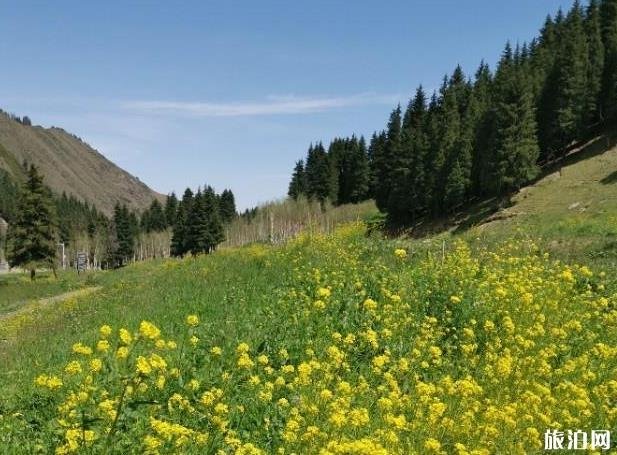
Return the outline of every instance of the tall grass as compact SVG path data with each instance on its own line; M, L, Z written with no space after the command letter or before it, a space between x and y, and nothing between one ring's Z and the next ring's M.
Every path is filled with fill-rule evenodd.
M361 220L377 211L374 201L367 201L357 204L349 204L336 207L329 203L322 205L318 202L301 198L296 201L289 199L281 201L274 201L259 207L254 217L238 217L225 229L226 241L220 246L225 247L234 247L258 242L281 243L296 236L301 232L307 230L314 233L331 233L338 224Z

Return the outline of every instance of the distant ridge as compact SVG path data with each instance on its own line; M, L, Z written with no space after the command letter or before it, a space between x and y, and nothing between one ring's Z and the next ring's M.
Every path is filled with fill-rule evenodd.
M93 204L101 211L108 215L112 213L114 205L118 202L127 204L130 208L142 211L149 206L153 199L163 197L138 179L110 161L78 137L56 127L46 128L24 124L4 112L0 112L0 168L4 169L18 181L23 177L22 164L25 160L39 167L45 178L45 183L57 194L66 193Z

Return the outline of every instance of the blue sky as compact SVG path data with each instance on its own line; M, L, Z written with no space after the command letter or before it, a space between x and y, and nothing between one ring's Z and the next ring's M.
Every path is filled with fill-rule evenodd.
M420 82L430 91L438 86L444 74L460 63L467 74L473 73L483 58L493 66L508 39L514 43L534 37L548 13L571 6L572 0L462 1L266 1L251 1L3 2L0 14L0 63L0 108L21 115L29 115L35 124L60 126L84 139L102 153L158 191L180 193L186 188L211 183L218 191L230 187L241 209L284 196L294 162L304 155L309 142L357 133L367 135L383 127L397 101L404 105Z

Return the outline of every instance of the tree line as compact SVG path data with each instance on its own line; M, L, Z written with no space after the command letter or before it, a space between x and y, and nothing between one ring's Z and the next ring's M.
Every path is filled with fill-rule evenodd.
M392 112L385 129L373 134L367 148L363 138L334 139L326 150L321 142L310 146L306 158L296 163L287 194L294 199L302 196L321 201L328 199L337 205L373 197L380 210L387 213L391 223L409 224L424 216L438 217L448 215L472 199L509 194L535 178L543 165L564 157L573 144L607 127L614 127L617 119L617 0L593 0L584 8L578 0L565 15L560 9L554 17L548 15L538 36L529 42L512 46L508 41L494 72L482 61L472 79L458 65L450 75L444 77L439 90L428 96L420 85L404 110L399 104Z
M153 242L157 235L162 236L163 249L168 253L177 256L212 252L224 239L223 226L237 217L233 192L227 189L218 195L209 185L193 194L188 188L180 202L173 192L167 197L164 205L156 198L142 214L129 209L126 204L117 203L111 219L98 211L95 206L64 193L58 197L43 183L43 177L34 165L24 163L25 177L20 188L4 170L0 175L0 215L8 221L7 259L11 267L21 267L29 270L33 279L39 266L56 271L58 260L59 248L88 251L92 263L102 268L122 266L135 260L141 244Z
M102 260L100 251L107 251L104 247L112 235L113 226L107 217L86 201L81 201L74 197L63 192L60 196L54 194L44 185L36 167L32 168L30 164L23 162L23 177L14 178L4 170L0 169L0 215L9 225L9 237L15 237L19 226L25 229L28 223L43 222L33 215L24 218L28 213L29 208L25 206L28 196L42 205L44 213L49 211L49 218L54 234L53 248L58 251L64 245L66 256L66 263L70 263L72 252L78 248L90 250ZM11 243L2 242L4 247L11 246ZM23 232L21 237L28 237ZM88 247L84 248L85 243Z
M224 225L232 221L236 216L235 198L231 190L227 189L218 195L210 185L194 192L187 187L180 201L174 193L168 194L164 207L156 198L142 215L140 220L137 214L129 210L126 205L117 204L114 210L113 222L115 229L114 257L117 265L123 265L132 260L135 253L136 241L140 233L158 233L171 230L169 253L174 256L183 256L189 253L196 254L212 252L224 239Z

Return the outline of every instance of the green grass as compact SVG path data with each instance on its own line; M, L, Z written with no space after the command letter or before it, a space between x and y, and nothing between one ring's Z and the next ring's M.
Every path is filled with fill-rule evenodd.
M597 267L605 269L607 273L617 273L617 179L615 175L617 167L617 148L606 149L607 138L601 137L590 143L579 153L571 156L562 163L553 167L537 182L524 189L513 197L509 206L496 212L491 201L478 204L463 216L457 227L451 228L449 232L455 237L460 236L468 241L484 245L497 244L505 240L530 236L554 256L571 263L592 264Z
M103 324L135 330L142 320L153 321L166 339L178 340L180 350L167 353L169 362L184 365L183 375L160 392L153 391L122 418L125 426L112 449L94 448L83 453L141 453L145 435L152 435L147 414L192 427L207 428L212 435L206 447L186 449L186 453L232 453L238 448L224 440L207 415L173 414L164 404L172 392L184 395L198 408L201 391L220 386L229 407L228 423L243 442L252 441L267 454L284 445L289 452L310 453L329 438L342 445L332 453L427 453L438 441L444 453L455 453L455 443L464 443L469 450L490 447L489 452L537 452L542 431L555 422L558 429L614 428L617 419L608 382L617 378L617 186L613 177L617 164L617 149L564 165L560 177L548 177L519 194L506 210L515 215L421 239L387 239L365 236L361 230L348 228L327 236L307 236L282 246L254 245L183 260L157 260L95 275L93 280L64 273L57 282L46 276L34 284L19 276L0 277L0 301L26 301L96 284L101 291L23 312L0 321L0 452L5 453L47 453L64 442L64 431L56 421L64 394L43 393L32 381L41 372L65 377L61 370L75 357L70 347L77 342L93 345ZM249 387L249 374L237 369L235 349L241 341L248 343L254 360L261 353L273 360L282 346L288 350L290 359L272 361L272 376L257 367L250 374L260 375L261 384L274 380L286 362L297 367L314 359L324 368L314 383L303 384L299 376L275 398L286 398L303 415L302 428L313 422L323 429L325 439L310 443L285 439L286 425L295 418L275 402L262 403L256 398L262 389ZM336 390L341 381L352 384L352 398L346 416L365 408L372 418L361 427L336 429L323 410L314 419L302 403L319 403L318 394L325 388ZM113 396L133 370L122 372L113 357L106 359L105 374L96 378ZM389 415L377 404L393 383L375 365L384 360L400 394L406 397ZM477 399L446 392L449 382L469 380L481 385L483 397ZM200 316L199 344L194 353L186 347L188 313ZM369 347L361 338L368 328L379 334L378 347ZM379 432L395 428L402 414L407 419L403 429L396 429L398 443ZM336 365L332 344L343 349L348 365ZM188 378L197 378L202 386L198 395L186 390ZM353 334L357 340L347 347L337 344L337 335ZM328 288L323 310L316 304L321 288ZM220 360L213 359L208 350L219 345L224 353ZM427 383L438 387L428 399L420 391ZM397 259L392 252L401 246L409 252L406 259ZM376 301L376 310L367 310L363 303L368 296ZM178 449L168 440L161 453L176 453ZM410 372L399 370L401 358L410 361ZM438 347L444 362L437 362L434 348ZM397 307L393 296L400 297L404 305ZM100 431L98 419L88 426ZM390 448L390 452L379 452L377 445ZM78 386L65 376L66 386Z
M0 318L3 314L17 310L31 301L49 297L79 289L83 287L96 285L97 282L102 274L90 272L86 274L77 275L74 271L68 271L64 272L58 272L58 279L54 278L52 274L48 272L39 272L35 281L30 280L29 274L25 273L10 273L0 274Z
M65 358L65 353L59 352L58 346L68 346L76 339L94 339L98 327L105 323L115 326L134 326L144 318L159 321L162 329L173 332L178 328L187 312L198 312L205 321L212 321L213 330L223 339L235 339L240 332L249 331L257 314L261 311L263 301L270 298L273 286L280 274L280 270L267 267L264 262L250 256L243 260L237 255L228 255L224 253L208 258L182 261L170 260L137 264L106 274L101 293L83 299L71 300L42 308L38 313L28 315L29 320L21 322L18 334L10 327L0 327L0 338L13 339L17 337L19 341L4 348L0 345L0 362L7 367L0 372L0 384L15 393L28 387L30 380L23 372L32 370L31 364L43 369Z
M486 249L477 244L471 251L459 243L447 241L446 255L441 258L439 238L413 244L407 259L397 258L393 251L406 241L367 238L359 228L346 228L330 236L306 236L280 248L256 245L195 258L140 263L105 275L100 293L47 306L20 318L17 325L0 326L0 389L0 450L4 453L46 453L65 443L58 408L67 397L66 391L47 393L34 385L34 378L43 373L62 376L65 386L91 393L93 402L78 406L87 418L82 431L105 431L104 417L95 417L102 396L119 397L126 377L137 382L132 359L126 371L123 361L97 354L105 360L104 372L94 374L95 386L61 372L71 360L84 358L70 351L76 341L94 347L102 324L135 330L143 319L156 323L165 339L179 342L176 351L159 350L143 338L135 349L147 358L154 351L183 370L179 379L170 374L161 392L152 385L122 413L121 428L109 444L105 438L81 453L141 453L146 435L163 437L161 453L178 453L174 437L168 440L149 426L149 416L210 433L205 447L186 440L184 453L235 453L275 453L277 447L287 447L287 452L308 453L332 443L339 453L428 453L438 441L445 453L455 453L456 442L478 450L493 446L502 453L510 448L531 453L538 449L546 413L561 426L589 429L614 425L617 413L609 414L605 385L617 372L615 361L593 352L598 343L617 347L617 303L610 290L615 280L556 263L527 241ZM222 389L226 420L242 443L227 442L210 413L176 411L163 405L176 393L186 398L194 408L201 409L201 394L213 387ZM299 409L302 432L316 424L324 433L311 442L289 433L288 423L295 420L287 402ZM266 384L283 375L285 364L294 365L288 388L277 389L273 399L262 398ZM539 386L546 387L561 406L520 407L519 401L545 399L535 395ZM193 332L200 337L198 348L187 347L186 315L195 313L201 322ZM237 365L236 347L247 342L255 365L247 372ZM341 415L317 398L324 389L333 390L340 399ZM508 416L493 412L491 402L500 410L512 406L512 418L525 424L502 431ZM302 364L321 369L308 384L301 378ZM586 390L588 398L570 403L571 390L565 383ZM259 354L266 355L274 368L270 374L256 362ZM377 404L384 397L397 403L391 412ZM482 397L466 396L465 388L480 386ZM545 366L543 358L557 348L561 354ZM344 421L354 415L361 426L350 422L339 428L333 419ZM186 388L191 378L199 380L199 393ZM223 356L219 359L209 353L212 346L222 347ZM428 398L422 393L428 383L438 387ZM351 334L356 338L350 345L336 339ZM368 329L376 331L375 346L368 342ZM262 385L250 386L250 377L257 374ZM286 360L277 360L281 347L290 354ZM250 442L264 451L251 451L242 444ZM308 409L311 403L320 406L317 415ZM388 394L394 378L398 393ZM466 422L446 430L450 422ZM451 381L460 384L447 393ZM79 420L79 413L62 419ZM477 408L472 419L464 413ZM393 430L397 440L382 432ZM497 327L487 329L487 320Z

